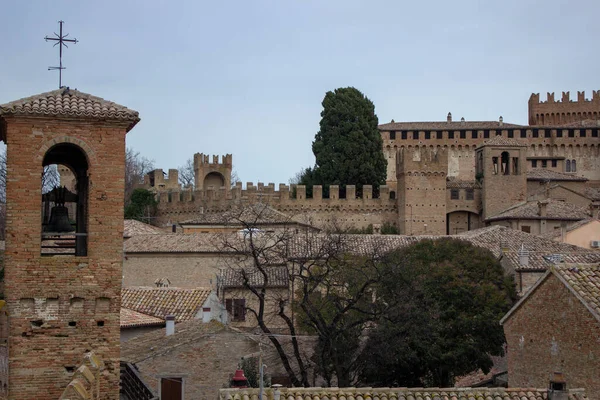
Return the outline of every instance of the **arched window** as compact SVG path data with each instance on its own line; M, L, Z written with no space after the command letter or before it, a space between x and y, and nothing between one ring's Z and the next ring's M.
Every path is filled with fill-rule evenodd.
M571 172L577 172L576 161L577 160L571 160Z
M566 160L566 170L564 171L568 172L571 172L571 162L570 160Z
M510 157L508 151L507 153L506 151L501 153L501 171L503 175L509 175L510 171L509 170Z
M87 256L87 227L88 205L88 163L86 155L78 146L68 143L63 143L54 146L48 150L43 159L43 167L46 172L48 166L59 165L61 182L47 182L47 175L42 173L42 232L41 255L66 255Z

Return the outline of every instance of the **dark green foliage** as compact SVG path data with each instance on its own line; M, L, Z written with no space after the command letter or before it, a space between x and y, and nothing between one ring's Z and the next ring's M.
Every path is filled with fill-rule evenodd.
M399 234L399 231L397 227L391 223L389 222L385 222L382 226L380 232L385 235L387 234L391 234L394 235Z
M383 280L377 295L388 307L386 314L370 334L363 355L364 362L360 380L362 384L373 386L432 386L445 387L452 386L455 378L480 368L487 373L493 364L489 355L501 355L503 351L504 337L499 321L510 308L516 298L515 287L511 277L506 276L498 260L487 250L474 246L467 242L453 239L440 239L435 241L424 240L412 246L395 251L385 257L383 265L388 279Z
M357 194L361 195L363 184L370 184L374 186L374 196L378 193L379 186L385 182L387 165L383 154L381 136L377 128L378 122L373 103L358 90L352 87L339 88L332 92L327 92L322 103L324 109L321 113L320 130L316 135L312 147L316 160L315 168L305 169L299 183L309 186L316 184L336 184L344 188L346 184L355 184L357 188Z
M139 188L134 190L131 196L129 204L125 208L125 219L135 219L144 222L149 223L151 218L155 215L156 211L157 202L153 193L145 189Z

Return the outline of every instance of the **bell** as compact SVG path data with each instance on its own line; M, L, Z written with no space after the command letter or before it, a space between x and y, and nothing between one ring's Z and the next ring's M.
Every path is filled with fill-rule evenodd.
M72 226L69 221L68 211L67 207L60 205L52 207L50 219L44 230L46 232L54 232L58 233L67 232L72 232L75 230Z

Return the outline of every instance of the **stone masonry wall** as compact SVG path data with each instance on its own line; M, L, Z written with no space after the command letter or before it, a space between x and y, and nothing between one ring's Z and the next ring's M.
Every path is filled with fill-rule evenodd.
M600 370L600 324L589 311L553 274L538 287L504 324L504 330L508 346L508 377L509 387L545 387L551 374L555 372L562 372L569 388L585 388L590 400L600 400L600 381L598 374Z
M119 320L122 256L124 168L125 152L125 126L119 127L79 122L36 119L14 121L7 117L7 217L5 291L10 317L9 350L9 385L10 399L57 399L73 376L73 368L78 365L86 352L95 351L107 364L100 383L101 398L114 400L119 398ZM41 257L41 178L43 157L47 150L56 144L65 142L79 146L87 155L89 167L88 234L88 256Z
M530 97L528 104L529 114L529 124L542 126L566 124L584 120L598 120L600 117L600 90L594 90L590 100L586 99L584 91L577 92L577 100L573 102L570 98L570 92L562 92L561 100L555 100L555 94L547 92L547 100L541 103L539 93L533 93Z

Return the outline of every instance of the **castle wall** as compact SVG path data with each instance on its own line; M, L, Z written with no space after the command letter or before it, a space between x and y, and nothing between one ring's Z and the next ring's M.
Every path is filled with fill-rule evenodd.
M206 189L212 186L214 188L218 188L222 186L229 187L231 186L232 163L232 155L230 154L223 155L221 158L221 162L219 162L219 155L212 155L212 163L210 160L210 156L202 153L195 153L193 159L194 168L195 188L198 190Z
M593 92L592 99L585 99L585 91L577 92L577 101L570 100L570 92L562 92L562 96L560 100L555 100L555 93L547 93L547 100L541 103L539 93L535 93L531 95L528 103L529 115L529 125L547 126L554 125L562 125L585 120L600 120L600 90Z
M474 180L474 150L499 133L501 137L518 139L528 145L527 157L555 156L575 160L577 164L576 175L587 178L593 183L600 183L600 127L562 128L558 127L522 128L503 128L499 126L495 129L477 130L473 129L453 130L452 131L436 129L430 131L429 139L425 139L422 130L419 139L413 139L413 130L407 131L406 139L402 139L401 131L397 131L394 140L390 139L389 131L381 131L383 141L384 154L387 154L388 165L386 183L392 189L396 183L395 168L389 163L397 164L397 153L404 150L443 148L448 152L448 176L464 180ZM477 132L477 137L473 139L473 132ZM438 133L442 135L438 140Z

